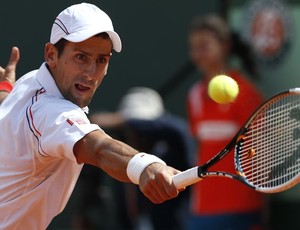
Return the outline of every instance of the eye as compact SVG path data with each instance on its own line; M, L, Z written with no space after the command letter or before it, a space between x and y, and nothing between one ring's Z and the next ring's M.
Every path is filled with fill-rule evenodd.
M75 56L76 58L77 59L81 61L83 61L87 59L86 55L81 53L80 53Z
M108 62L108 58L104 57L100 57L100 59L99 57L97 61L102 64L104 64Z

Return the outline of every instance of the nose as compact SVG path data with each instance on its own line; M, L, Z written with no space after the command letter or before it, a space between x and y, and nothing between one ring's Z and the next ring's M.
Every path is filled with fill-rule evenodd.
M86 67L84 74L88 79L90 79L94 78L95 74L96 74L96 70L97 66L96 63L92 62Z

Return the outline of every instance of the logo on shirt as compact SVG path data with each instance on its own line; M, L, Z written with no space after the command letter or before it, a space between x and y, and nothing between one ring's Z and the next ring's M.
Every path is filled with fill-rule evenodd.
M67 121L71 126L75 123L70 119L68 117Z
M67 118L67 120L66 120L71 126L75 123L79 125L86 125L87 123L85 120L81 119L73 119Z

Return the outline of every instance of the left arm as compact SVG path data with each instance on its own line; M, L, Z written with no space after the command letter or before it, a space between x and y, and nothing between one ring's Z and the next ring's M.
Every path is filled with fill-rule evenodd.
M11 53L9 61L6 67L4 68L3 69L0 65L0 105L8 95L10 92L15 82L16 78L16 67L19 60L19 50L17 47L13 47Z

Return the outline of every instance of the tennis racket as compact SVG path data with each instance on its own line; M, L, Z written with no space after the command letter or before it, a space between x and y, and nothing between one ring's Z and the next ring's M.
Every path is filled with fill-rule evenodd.
M300 181L300 88L295 88L285 92L275 95L260 106L250 117L226 147L207 162L201 166L194 167L173 176L173 183L179 189L193 184L207 177L219 176L231 178L239 181L260 192L267 193L274 193L283 191L289 189ZM234 162L236 174L219 171L208 171L210 167L223 159L234 148Z

